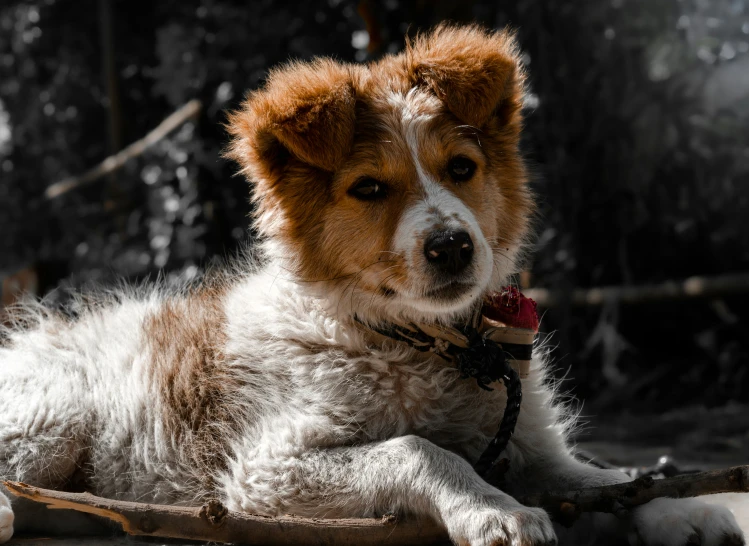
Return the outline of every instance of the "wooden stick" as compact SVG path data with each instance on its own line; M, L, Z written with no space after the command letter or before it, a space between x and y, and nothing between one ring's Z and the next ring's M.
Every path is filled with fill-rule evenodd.
M549 492L534 496L519 499L523 504L543 507L555 520L567 525L583 512L604 512L620 514L633 507L644 504L656 498L662 497L681 498L728 492L749 492L749 465L698 473L688 474L658 480L648 477L640 478L633 481L619 484L589 488L561 494Z
M5 481L4 486L15 495L45 504L54 509L70 509L96 515L117 522L128 534L264 546L283 546L291 544L323 545L343 544L404 546L410 544L448 543L447 534L441 526L429 520L399 520L393 516L380 519L311 519L286 516L275 518L256 516L228 511L216 500L198 508L154 505L105 499L86 493L69 493L38 488L21 483ZM621 484L590 488L558 494L548 492L519 500L527 505L544 507L559 523L570 524L580 513L593 511L619 514L658 497L679 498L726 492L749 492L749 465L680 476L659 480L644 478Z
M551 291L543 288L531 288L523 291L526 296L535 300L540 307L548 308L566 304L577 306L599 306L609 301L613 301L624 304L638 304L702 298L711 298L743 293L749 293L749 273L738 273L707 277L691 277L681 281L673 281L652 285L628 286L610 286L586 289L575 289L570 292Z
M52 509L70 509L96 515L121 524L124 531L132 535L163 537L227 543L238 543L250 546L286 546L292 544L319 545L342 544L403 546L417 544L450 543L445 530L431 521L421 520L400 521L393 516L380 519L313 519L285 516L274 518L229 512L217 501L196 508L145 504L105 499L86 493L69 493L38 488L18 482L3 482L9 491L15 495L46 504Z
M93 168L81 175L68 178L53 184L46 189L45 194L46 199L53 199L81 186L89 184L104 176L113 172L123 167L127 161L139 156L148 148L165 137L174 130L190 119L197 117L202 107L200 100L195 99L190 101L171 114L143 138L131 144L119 152L105 159Z

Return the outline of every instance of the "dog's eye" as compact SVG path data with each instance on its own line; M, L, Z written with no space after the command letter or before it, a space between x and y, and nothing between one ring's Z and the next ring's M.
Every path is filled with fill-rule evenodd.
M384 198L386 193L387 187L381 182L373 178L364 178L357 181L348 191L348 194L360 200L375 200Z
M447 169L450 176L457 182L462 182L471 179L475 173L476 165L473 161L463 156L456 156L449 161Z

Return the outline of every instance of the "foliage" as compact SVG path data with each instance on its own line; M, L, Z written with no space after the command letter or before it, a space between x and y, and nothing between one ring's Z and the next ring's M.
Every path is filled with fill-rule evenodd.
M749 269L749 14L747 0L622 0L570 2L458 0L334 0L289 4L267 0L156 1L134 9L124 0L110 1L113 22L110 28L94 4L53 0L7 0L0 8L0 271L10 272L29 263L63 263L77 284L122 275L137 279L163 270L190 276L214 256L230 253L248 236L246 186L221 157L225 110L235 107L245 91L260 84L271 66L288 59L330 54L347 61L364 61L401 49L404 35L446 19L516 27L530 75L526 151L533 167L540 206L537 249L530 265L534 284L558 288L611 284L632 284ZM746 395L749 340L744 302L736 300L642 309L607 308L583 313L566 307L548 312L544 329L556 329L563 365L571 368L582 395L592 396L603 387L633 389L629 394L654 399L677 373L686 394L710 381L704 399L714 402ZM180 129L113 177L53 201L43 199L44 187L69 175L80 173L110 154L111 119L120 120L117 138L125 144L139 138L190 98L200 98L205 106L201 119ZM114 40L117 95L107 88L102 50L108 27Z

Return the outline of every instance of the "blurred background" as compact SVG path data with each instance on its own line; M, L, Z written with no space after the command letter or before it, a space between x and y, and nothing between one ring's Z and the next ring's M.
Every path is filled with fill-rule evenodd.
M237 106L246 90L260 86L270 67L287 59L331 55L343 61L364 62L403 49L404 36L446 20L516 28L530 76L524 149L529 160L540 204L536 249L519 281L543 304L542 331L551 332L562 389L585 401L582 411L593 425L581 431L580 440L611 461L621 457L615 442L642 445L639 454L626 456L631 463L662 452L710 464L749 456L749 59L749 0L586 0L577 2L454 0L314 0L296 3L267 0L162 0L135 5L125 1L3 0L0 6L0 275L6 305L23 289L61 302L70 289L117 278L194 277L217 256L225 256L249 239L247 186L219 154L226 143L225 112ZM680 282L695 275L705 279L696 285L699 298L682 292ZM587 289L604 286L615 287L596 300Z

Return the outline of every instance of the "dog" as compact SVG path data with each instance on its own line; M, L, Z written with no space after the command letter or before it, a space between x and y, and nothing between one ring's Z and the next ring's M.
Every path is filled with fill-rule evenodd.
M541 346L534 351L514 435L502 455L509 460L503 491L484 481L472 467L497 431L508 396L500 382L484 390L438 356L378 335L379 326L393 322L450 326L469 322L483 298L509 282L527 246L534 206L519 145L525 78L516 42L510 32L445 25L411 40L404 51L368 65L349 65L327 59L290 63L271 72L264 87L252 93L227 122L232 139L228 153L251 183L260 251L198 285L174 291L161 287L119 290L79 301L74 319L36 304L21 308L0 349L0 477L49 488L69 488L73 482L102 497L190 506L215 497L231 510L271 516L362 517L393 512L434 519L457 545L518 545L555 544L557 534L545 510L520 504L513 496L626 482L627 475L578 462L570 444L571 413L557 401L546 371L548 353ZM632 511L629 534L644 544L744 544L742 533L729 510L694 500L657 499ZM1 539L11 538L14 513L5 495L0 508Z

